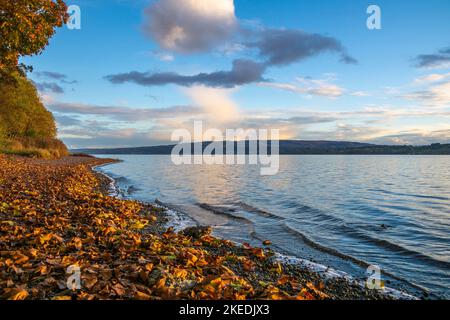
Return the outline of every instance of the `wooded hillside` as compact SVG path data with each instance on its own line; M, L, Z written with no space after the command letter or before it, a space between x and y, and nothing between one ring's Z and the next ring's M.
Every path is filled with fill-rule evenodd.
M41 157L58 157L68 154L67 149L63 143L56 139L57 131L53 116L44 106L34 85L27 77L26 73L33 69L19 62L20 57L30 55L40 54L47 45L50 38L54 34L57 27L61 27L67 19L66 6L62 0L18 0L14 1L6 0L0 0L0 141L0 153L11 153Z

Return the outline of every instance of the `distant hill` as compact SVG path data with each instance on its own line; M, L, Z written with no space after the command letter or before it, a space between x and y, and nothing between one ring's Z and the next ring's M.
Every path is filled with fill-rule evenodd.
M289 140L280 141L280 155L287 155L316 154L325 154L336 155L343 154L366 155L450 155L450 144L434 144L426 146L398 146L378 145L365 143L330 141L311 141ZM103 154L106 155L170 155L175 145L167 145L165 146L156 146L125 148L99 149L76 149L70 151L73 153L83 153L95 155ZM203 149L211 143L209 142L203 142ZM246 150L248 150L249 141L246 141ZM224 152L226 152L225 141L224 143ZM191 150L193 150L194 144L191 144ZM235 154L237 149L235 144Z

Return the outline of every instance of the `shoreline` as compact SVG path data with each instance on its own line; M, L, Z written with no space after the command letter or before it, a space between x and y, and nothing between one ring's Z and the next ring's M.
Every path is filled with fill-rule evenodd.
M58 160L40 160L0 155L0 201L1 205L0 212L0 299L62 300L123 299L127 300L176 299L226 299L230 300L247 299L314 300L331 299L338 300L395 299L381 292L365 289L358 282L347 279L333 278L329 279L300 265L280 264L270 246L263 248L239 246L229 241L211 236L211 228L203 227L189 228L178 233L164 227L170 219L164 210L148 203L122 199L105 195L110 185L110 180L95 173L95 167L113 162L115 160L86 157L69 157ZM71 291L65 287L68 266L77 265L81 271L81 289Z
M362 288L365 289L365 285L364 281L355 279L354 277L346 272L342 271L299 257L288 255L280 252L274 251L274 259L279 262L285 265L296 265L307 269L320 275L320 277L329 278L345 279L345 281L356 283ZM149 205L156 206L163 208L168 217L167 227L172 227L176 232L180 232L186 228L193 227L192 224L195 224L195 227L202 227L202 224L193 217L188 212L183 212L182 208L172 207L171 205L161 202L158 198L153 202L147 202ZM381 293L395 299L414 300L419 300L419 298L405 291L398 290L394 288L386 287ZM93 171L107 178L113 186L111 189L111 196L113 196L121 194L120 188L115 179L103 171L97 169L114 163L114 162L92 167ZM421 291L425 291L425 290L412 284L407 284ZM394 275L386 274L391 278L400 281L404 281L401 279L397 279ZM242 247L243 243L232 241L237 246ZM214 237L223 238L215 234ZM359 259L357 264L360 263Z

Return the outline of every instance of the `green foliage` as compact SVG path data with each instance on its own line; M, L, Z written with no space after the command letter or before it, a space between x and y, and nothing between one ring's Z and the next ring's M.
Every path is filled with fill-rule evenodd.
M16 83L4 83L0 82L0 128L3 138L10 139L14 139L18 137L47 137L54 138L56 135L56 128L53 116L44 106L40 100L36 89L29 80L21 76L16 76Z
M51 113L45 108L40 99L36 90L31 81L16 73L14 82L6 81L0 81L0 152L20 154L46 158L63 156L67 154L67 149L62 142L56 139L56 127L54 119Z
M63 156L68 154L67 149L63 143L56 139L56 126L52 114L44 107L32 82L26 78L26 73L31 68L19 63L20 56L40 54L47 45L56 28L61 26L67 21L68 17L66 4L61 0L0 0L0 136L0 152L18 154L46 158Z

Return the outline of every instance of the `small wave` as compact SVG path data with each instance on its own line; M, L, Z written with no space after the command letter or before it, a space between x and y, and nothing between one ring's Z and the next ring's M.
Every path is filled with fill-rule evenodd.
M279 220L284 220L284 218L280 216L261 209L255 207L244 202L236 202L235 205L245 211L256 214L263 217L276 219Z
M91 167L95 172L104 176L110 181L108 193L111 196L121 198L125 198L129 195L128 190L129 188L134 187L130 184L126 185L125 183L129 183L128 178L122 176L116 175L103 169L104 166L112 165L109 163L97 166Z
M243 221L249 224L253 224L253 222L246 218L235 214L235 210L231 208L222 206L214 206L204 203L197 203L196 205L201 208L219 215L224 215L232 219Z
M414 258L435 266L439 267L443 269L450 270L450 262L445 261L436 259L432 257L417 251L406 248L398 244L387 241L389 240L375 238L369 235L347 226L340 226L344 229L346 233L384 248L389 250L394 251L403 255Z
M334 215L333 215L321 210L295 201L295 202L291 204L291 208L297 210L297 212L302 213L301 218L304 219L308 219L308 221L318 221L322 225L326 223L336 225L341 225L347 223L347 221ZM305 218L305 213L309 215ZM293 218L297 220L295 216Z
M327 247L323 246L312 240L299 231L295 229L287 224L282 224L285 230L292 235L297 237L309 246L315 249L349 261L351 261L356 264L365 268L369 267L371 265L364 261L348 255L342 253L334 249Z
M132 185L128 187L126 192L127 192L128 195L134 194L135 193L140 190L140 189L136 187L133 185Z
M309 221L318 220L323 224L324 221L333 222L333 227L338 229L345 234L360 239L364 240L375 245L395 252L410 257L420 260L431 265L439 267L446 270L450 270L450 262L437 259L425 254L402 246L384 239L375 238L366 233L359 230L353 227L343 219L330 215L319 210L302 205L299 205L298 208L305 208L310 211L314 212L314 216L308 217ZM392 226L386 225L372 225L368 224L364 226L366 230L381 231ZM369 210L374 210L374 207Z
M400 193L387 190L383 189L378 189L370 188L372 189L368 189L368 191L378 192L391 195L399 196L403 196L416 198L431 199L438 200L449 201L450 199L450 198L443 196L436 196L426 195L414 194Z
M192 218L183 212L179 210L168 204L162 202L157 199L156 198L154 206L165 209L165 212L169 218L167 224L166 222L166 227L169 228L171 227L176 233L190 227L198 226L198 223Z
M108 194L113 197L118 197L120 194L119 188L117 187L115 179L111 177L111 176L107 174L102 170L100 168L106 165L105 164L101 165L92 167L92 171L93 170L97 173L105 177L109 182L108 190Z
M340 258L346 260L350 261L364 268L368 268L371 264L365 261L349 255L343 253L335 249L324 246L312 240L299 231L288 225L286 224L283 225L287 232L291 233L292 235L296 236L309 246L315 249L332 255ZM400 277L388 272L384 271L383 273L391 278L402 282L422 291L427 291L426 289L416 284L406 280Z
M123 184L124 183L128 183L130 182L129 179L123 176L117 176L113 178L115 179L117 183Z
M124 199L126 199L139 190L136 186L132 184L132 181L125 177L121 176L117 176L105 171L101 170L95 170L106 177L111 181L110 186L110 195Z

